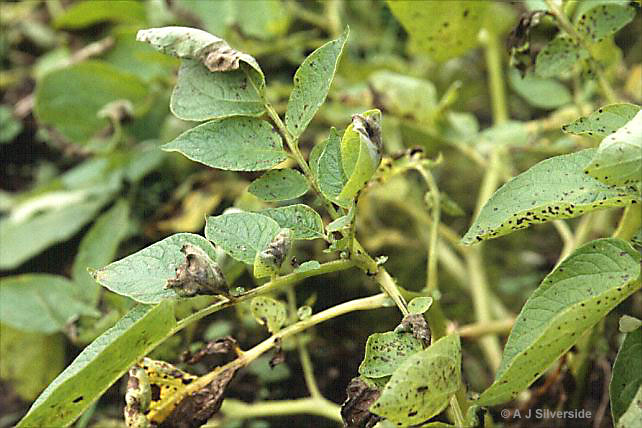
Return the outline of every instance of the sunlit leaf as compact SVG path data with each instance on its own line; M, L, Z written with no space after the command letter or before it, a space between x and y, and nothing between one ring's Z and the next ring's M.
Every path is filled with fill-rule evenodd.
M250 305L252 314L259 324L266 326L270 333L274 334L279 331L286 321L287 314L285 305L280 301L267 297L259 296L252 299Z
M292 231L294 239L312 239L323 238L324 236L322 219L318 213L307 205L298 204L275 208L270 208L260 211L260 214L267 216L276 221L281 228L287 228Z
M423 344L410 333L406 333L386 332L387 333L375 333L369 336L366 345L364 358L359 367L359 373L363 376L371 378L379 378L392 375L395 371L407 358L423 349Z
M630 22L632 21L636 13L635 8L616 4L602 4L594 7L581 15L575 26L576 30L584 37L594 42L597 42L608 36L614 34Z
M248 188L248 191L259 198L266 201L283 201L297 198L306 193L309 189L307 180L303 174L293 169L275 169L266 172L264 175L252 182Z
M605 137L611 134L633 119L640 110L639 106L633 104L623 103L606 105L602 107L588 116L580 118L571 123L565 125L561 128L565 132L580 135L586 135L600 137Z

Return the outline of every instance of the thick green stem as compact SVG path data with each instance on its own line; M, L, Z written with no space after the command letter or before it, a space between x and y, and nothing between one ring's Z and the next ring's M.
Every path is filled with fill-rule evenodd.
M626 207L623 213L618 226L612 237L629 240L639 231L642 224L642 209L637 205L631 205Z
M424 168L418 168L418 170L426 182L429 188L430 197L432 202L432 216L429 247L427 257L426 289L431 294L438 290L437 251L439 235L440 213L440 197L439 190L432 174Z
M320 416L337 422L342 423L339 406L323 398L306 398L302 399L285 400L262 402L247 404L238 400L228 399L224 401L221 408L221 412L225 415L225 419L233 420L257 418L288 415L304 414ZM214 428L220 425L206 425L202 428Z
M480 34L480 38L485 47L484 51L485 59L488 69L488 76L490 89L490 93L494 122L497 124L507 121L509 117L508 113L504 83L504 77L502 69L503 68L501 54L502 50L500 46L499 36L491 31L483 30Z

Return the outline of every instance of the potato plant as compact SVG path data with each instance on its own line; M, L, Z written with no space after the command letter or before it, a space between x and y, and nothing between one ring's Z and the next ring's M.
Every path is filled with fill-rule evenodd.
M53 191L38 190L14 205L0 225L3 240L19 240L28 231L44 234L36 244L2 245L1 267L12 270L55 242L65 241L103 210L82 239L69 276L32 273L3 277L0 321L12 329L48 334L64 331L85 347L34 401L16 427L87 426L101 395L118 394L126 427L232 427L258 419L304 414L318 416L309 426L386 427L475 427L517 424L525 410L546 407L542 395L569 400L551 409L577 411L586 393L593 350L604 345L611 311L630 312L619 320L621 344L609 372L610 419L603 408L584 418L587 425L629 428L640 426L642 394L640 296L642 173L642 118L639 81L631 96L614 86L614 38L634 19L639 23L639 6L621 2L532 2L510 29L504 26L514 9L500 2L420 2L392 0L376 3L408 34L409 54L428 57L433 65L457 60L481 47L488 83L491 124L481 132L474 114L453 110L468 82L449 80L440 100L431 82L387 68L357 63L345 53L365 30L358 23L342 22L337 8L359 7L328 0L329 24L318 24L324 16L289 1L290 13L321 27L334 38L318 44L297 64L291 86L280 84L254 56L235 47L236 43L192 26L164 25L143 28L132 16L142 10L109 8L103 13L136 21L136 31L120 31L134 47L119 54L143 52L156 83L128 76L116 66L96 60L80 61L43 75L36 88L34 110L37 120L67 145L82 140L81 149L94 157L61 174ZM201 164L203 188L223 182L217 192L234 192L236 177L251 178L234 204L215 210L201 200L189 230L178 230L115 261L119 245L133 232L127 224L139 195L117 198L128 187L146 186L144 176L161 169L168 151L179 165ZM562 249L512 312L502 300L487 260L506 257L530 240L508 241L534 230L558 233ZM326 396L328 369L314 366L315 330L359 311L385 314L353 348L361 364L343 376L341 405ZM262 376L290 364L294 355L298 365L307 396L248 402L226 397L233 384L261 360L270 367ZM449 162L461 156L481 174L468 217L450 192ZM123 143L152 124L150 109L168 101L176 125L162 145ZM205 320L228 308L223 320L260 327L253 345L223 329L200 342ZM340 300L333 293L321 310L305 290L311 282L341 289L349 280L362 284L360 296ZM519 114L511 121L505 84L533 109L533 118ZM81 25L87 3L78 3L57 18L59 27ZM69 79L91 82L80 101L63 91ZM281 2L225 3L242 17L250 3L271 12ZM388 225L399 214L417 225L417 236L402 219L400 243ZM91 110L88 120L77 123L60 118L73 108ZM261 39L259 23L237 22L242 33ZM359 75L351 84L340 72L346 59ZM66 225L51 231L52 218L68 218ZM566 397L562 379L572 379L575 388ZM474 378L486 369L493 379L485 384ZM206 3L195 3L191 12L207 14ZM173 88L170 97L158 95L168 80ZM346 326L334 335L351 340ZM21 133L13 121L3 132ZM521 420L539 427L550 420ZM177 78L171 82L171 66L178 64ZM112 389L125 374L128 385ZM451 305L465 307L458 319ZM505 65L502 36L508 40ZM456 293L470 296L454 302Z

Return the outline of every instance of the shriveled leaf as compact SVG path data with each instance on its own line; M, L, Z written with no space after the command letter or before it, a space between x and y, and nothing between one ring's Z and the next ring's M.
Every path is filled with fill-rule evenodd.
M61 276L46 274L24 274L19 276L5 277L0 282L0 321L15 328L34 332L51 333L63 330L67 324L81 315L98 316L99 312L76 297L74 293L74 286L70 281Z
M246 212L238 212L208 217L206 222L205 233L206 237L233 258L250 265L254 265L256 254L266 248L267 246L279 232L281 228L277 222L271 218L262 214Z
M87 268L96 269L106 265L113 260L120 243L126 235L128 227L129 205L125 200L121 198L111 209L100 216L85 235L81 242L72 267L72 276L77 295L80 299L93 305L98 302L100 287L89 273Z
M268 328L269 332L273 334L279 331L286 321L287 315L285 304L277 300L268 297L260 296L252 299L250 304L251 312L254 317L259 324L264 325Z
M614 425L615 427L620 419L634 401L635 395L642 386L642 365L640 364L640 357L642 354L642 328L639 328L626 334L625 338L619 350L613 366L612 376L609 387L610 403Z
M428 53L434 59L438 61L444 61L461 55L477 45L479 32L483 23L488 2L450 2L430 1L419 4L415 1L403 0L388 0L387 3L393 14L400 22L410 36L411 42L411 47L418 51Z
M630 22L632 21L636 13L635 8L616 4L602 4L594 7L581 15L578 21L575 25L576 30L585 38L594 42L598 42L607 37L614 34Z
M242 70L215 73L211 73L204 65L194 60L182 60L178 75L177 83L172 93L170 104L170 109L175 116L183 120L200 121L237 116L260 116L265 112L263 100L253 84L253 80Z
M190 159L214 168L237 171L255 171L268 169L287 159L287 155L283 149L281 138L271 125L265 121L253 118L238 117L215 121L211 121L200 125L185 132L171 142L164 145L162 150L171 151L178 151Z
M528 74L522 77L517 69L512 69L509 74L509 82L513 90L525 99L532 106L544 109L554 109L572 102L571 94L567 87L558 81L553 79L545 79L538 77L533 74Z
M114 22L126 24L134 24L139 25L145 23L145 5L137 1L100 2L90 1L81 1L73 4L63 12L55 17L54 24L55 28L74 29L79 29L88 27L103 22Z
M248 191L259 198L266 201L283 201L297 198L306 193L309 189L308 183L304 175L297 171L292 169L275 169L267 172L262 176L252 182L248 188Z
M572 71L575 65L582 60L586 59L589 55L588 51L574 42L569 36L558 36L544 46L538 54L536 59L535 72L538 76L544 78L557 77L570 71Z
M433 301L433 297L414 297L408 304L408 310L410 314L422 314L426 312L432 305Z
M454 334L440 339L426 349L415 354L406 359L393 374L383 390L380 398L370 407L370 411L400 426L407 426L421 423L436 415L446 408L450 399L456 392L461 384L461 351L459 337Z
M318 178L318 183L320 190L325 197L343 207L347 208L351 205L351 201L346 199L340 199L339 196L348 179L343 170L341 158L341 138L333 127L324 149L319 157L317 169Z
M68 426L75 420L137 361L153 349L165 339L176 324L172 302L164 302L155 306L137 305L111 328L99 337L81 352L67 368L51 383L32 405L25 417L18 423L17 427L26 428L41 426Z
M57 209L49 209L26 218L14 218L10 216L0 220L0 269L13 269L55 243L61 242L70 238L92 219L100 209L109 199L108 195L70 204Z
M638 112L627 124L602 140L592 160L585 169L586 173L606 184L620 186L642 182L642 112Z
M373 414L369 411L369 407L378 399L381 393L378 389L368 384L360 377L356 377L351 380L346 389L347 398L341 406L341 415L345 428L369 428L375 426L381 418Z
M479 399L481 405L499 404L513 399L545 372L547 368L576 343L580 336L603 318L606 314L640 287L640 254L625 241L613 238L592 241L577 249L543 280L539 287L528 299L517 318L504 350L502 361L492 385L482 393Z
M108 103L121 99L129 100L133 105L135 110L143 105L149 93L148 85L134 74L127 73L105 62L91 60L53 71L45 75L36 87L34 112L40 123L54 127L66 138L77 144L86 144L93 135L108 127L108 120L103 117L98 117L97 113Z
M320 47L309 55L297 70L294 77L294 87L289 99L285 117L286 126L289 132L296 137L302 134L326 98L335 73L349 33L349 29L347 26L342 35L337 39L329 42Z
M166 299L177 297L175 291L166 287L168 280L176 277L176 270L185 260L185 254L180 251L185 244L192 244L204 251L212 260L216 260L216 253L212 245L205 239L198 235L187 233L179 233L164 239L122 259L91 273L96 281L106 288L114 292L131 298L142 303L158 303Z
M633 104L623 103L606 105L602 107L588 116L580 118L571 123L561 126L564 132L580 135L586 135L600 137L606 137L622 127L635 117L640 110L639 106Z
M594 157L595 149L588 149L579 152L555 157L542 161L503 185L486 203L474 223L463 238L461 242L468 244L504 235L531 225L562 218L572 218L597 209L624 206L634 203L639 203L640 197L636 192L620 187L608 186L583 172L583 167Z
M638 428L642 419L642 386L640 386L637 391L627 410L622 415L618 421L616 428Z
M33 401L58 374L65 366L65 349L63 335L47 335L17 330L5 324L0 324L0 370L0 379L11 384L13 390L24 400L29 402Z
M395 371L407 358L423 349L423 344L410 333L406 333L386 332L387 333L375 333L369 336L366 344L365 355L363 360L358 369L361 375L371 378L379 378L392 375Z
M324 237L323 227L323 223L319 214L309 206L301 204L297 204L284 207L274 208L270 208L260 211L260 214L271 218L276 221L281 228L289 228L293 233L293 239L315 239Z
M385 111L397 116L414 118L420 122L427 122L431 117L437 107L437 96L435 86L429 81L384 70L372 74L369 78L369 83L370 87L375 93L379 104Z

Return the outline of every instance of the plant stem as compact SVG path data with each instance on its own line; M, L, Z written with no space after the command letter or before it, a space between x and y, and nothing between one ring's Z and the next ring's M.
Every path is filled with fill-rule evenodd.
M642 224L642 211L637 205L630 205L625 208L617 228L612 237L629 240L639 231Z
M453 395L450 399L450 408L455 424L455 426L460 427L466 427L465 421L465 417L460 406L457 395Z
M475 338L490 334L505 334L509 332L514 324L515 320L511 318L511 319L489 321L485 323L476 323L462 326L456 330L460 337Z
M342 423L339 406L324 398L307 398L299 399L262 402L247 404L238 400L228 399L224 400L220 411L225 415L225 419L245 419L300 414L307 414L319 416ZM204 425L203 428L212 428L217 427L220 425Z
M483 30L480 34L480 38L484 45L485 60L488 68L488 75L492 108L494 123L499 124L507 121L509 117L508 113L504 83L504 78L502 70L502 63L500 43L497 34L491 31Z
M440 199L439 190L432 174L425 168L416 168L427 183L432 201L432 212L430 238L429 247L427 257L426 290L432 295L438 288L438 283L437 260L438 262L437 251L439 234L440 214Z
M401 312L404 317L410 314L407 308L407 303L401 294L394 280L386 270L382 267L380 267L375 277L378 283L381 287L393 300Z

